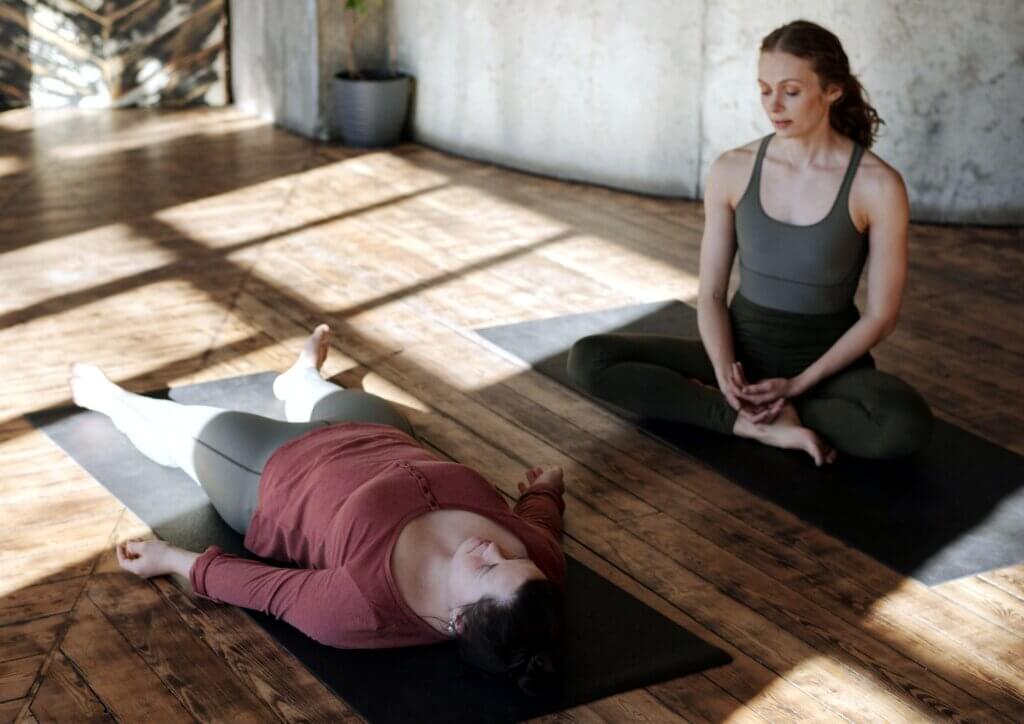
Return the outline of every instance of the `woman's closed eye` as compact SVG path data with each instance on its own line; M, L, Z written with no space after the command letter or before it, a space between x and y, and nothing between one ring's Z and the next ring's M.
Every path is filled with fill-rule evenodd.
M481 577L485 575L497 566L498 564L490 564L482 567L478 573L476 577Z

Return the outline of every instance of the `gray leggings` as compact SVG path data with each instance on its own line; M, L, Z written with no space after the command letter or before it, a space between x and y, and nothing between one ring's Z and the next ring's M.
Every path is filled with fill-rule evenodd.
M581 390L643 417L676 421L731 435L737 414L719 391L713 366L701 340L654 335L603 334L582 338L573 347L568 358L568 376ZM928 443L933 425L933 415L923 398L905 381L875 369L873 360L867 356L793 400L802 423L821 434L843 454L872 459L898 458L918 452ZM730 309L735 350L751 381L772 377L793 377L826 352L858 318L855 308L834 315L804 315L763 308L737 294Z
M238 533L245 534L257 503L260 477L267 460L283 444L314 429L340 422L367 422L394 426L412 435L414 431L407 419L385 400L360 390L347 390L321 379L315 370L292 374L285 397L286 421L208 406L188 405L126 393L108 413L116 426L129 437L139 450L159 464L180 468L202 487L219 515Z

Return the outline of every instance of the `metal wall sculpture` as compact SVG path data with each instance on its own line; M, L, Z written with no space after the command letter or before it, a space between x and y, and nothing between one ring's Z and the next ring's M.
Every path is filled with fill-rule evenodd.
M0 5L0 109L23 106L44 107L92 107L224 105L228 102L227 12L225 0L1 0Z

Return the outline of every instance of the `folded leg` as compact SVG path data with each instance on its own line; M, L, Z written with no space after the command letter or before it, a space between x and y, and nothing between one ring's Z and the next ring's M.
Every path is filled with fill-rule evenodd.
M585 392L643 417L676 421L729 434L733 432L736 414L718 389L714 369L702 343L698 340L656 335L602 334L583 338L575 343L568 358L567 369L571 381Z
M797 400L795 404L803 424L821 434L842 453L858 457L877 459L898 458L912 454L924 448L930 438L934 422L932 414L927 404L915 389L899 378L872 368L861 367L846 370L821 383Z

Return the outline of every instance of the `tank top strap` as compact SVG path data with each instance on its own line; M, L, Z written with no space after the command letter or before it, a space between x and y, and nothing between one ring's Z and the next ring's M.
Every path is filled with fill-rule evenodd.
M849 164L843 179L838 196L834 206L835 209L844 210L849 208L849 195L853 179L855 175L864 150L864 147L854 141L854 147Z
M755 162L752 177L749 183L750 188L752 188L755 194L759 195L761 183L761 174L763 162L770 139L776 134L772 133L764 137L761 141L755 158ZM755 207L760 208L760 202Z

